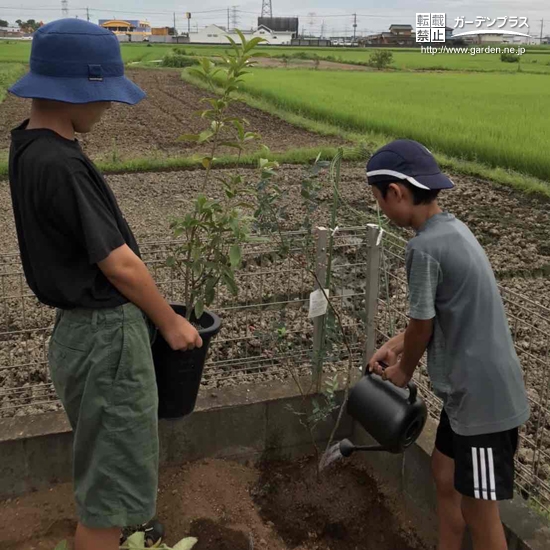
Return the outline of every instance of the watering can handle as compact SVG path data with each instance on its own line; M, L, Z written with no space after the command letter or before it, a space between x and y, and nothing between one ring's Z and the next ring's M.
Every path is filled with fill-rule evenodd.
M418 389L416 385L413 381L411 381L407 384L407 388L409 389L409 403L413 405L416 401L418 392ZM388 368L389 365L382 361L379 361L379 363L383 368L384 369Z

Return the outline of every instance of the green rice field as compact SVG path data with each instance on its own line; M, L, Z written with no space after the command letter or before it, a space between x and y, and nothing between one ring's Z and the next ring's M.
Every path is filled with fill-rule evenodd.
M400 49L392 51L394 58L392 68L400 70L444 70L502 72L518 72L518 64L505 63L500 60L500 56L495 54L441 54L433 55L420 53L418 49ZM145 63L161 59L175 47L182 49L189 55L217 56L229 48L221 46L173 45L156 44L149 46L143 42L139 44L122 44L122 52L125 62L138 62ZM354 63L367 63L373 50L369 48L319 48L273 47L266 46L258 48L258 52L264 55L273 57L301 55L311 56L316 55L329 60ZM521 57L521 71L550 74L550 47L542 48L531 48ZM27 62L30 54L30 42L0 41L0 61L15 62Z
M22 76L25 71L25 66L21 64L15 63L0 63L0 102L5 99L6 93L7 88L21 76Z
M246 91L284 109L347 129L360 132L377 132L393 136L416 139L452 156L517 170L550 181L550 156L547 151L550 137L550 88L547 76L530 74L431 73L388 73L368 72L255 69L244 85Z

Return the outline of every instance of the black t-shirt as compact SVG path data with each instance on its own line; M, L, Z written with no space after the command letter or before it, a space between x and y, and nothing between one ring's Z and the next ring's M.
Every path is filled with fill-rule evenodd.
M81 149L78 141L66 139L53 131L46 129L26 130L26 121L12 132L12 142L10 151L9 172L11 193L22 264L28 284L40 301L48 305L64 309L80 308L110 308L129 302L107 279L96 264L125 243L139 256L139 248L111 190L99 172Z

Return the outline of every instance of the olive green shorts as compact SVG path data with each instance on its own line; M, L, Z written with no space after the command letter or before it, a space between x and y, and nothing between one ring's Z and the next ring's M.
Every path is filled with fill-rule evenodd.
M140 309L132 303L110 309L95 309L59 310L50 343L48 356L53 383L70 421L74 433L73 454L74 488L79 520L84 525L91 528L123 527L143 523L154 517L157 497L159 452L157 411L158 401L155 374L150 346L155 330Z

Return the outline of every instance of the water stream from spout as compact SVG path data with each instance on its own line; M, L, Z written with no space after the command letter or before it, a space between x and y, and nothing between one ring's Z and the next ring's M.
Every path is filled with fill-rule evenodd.
M328 449L323 455L319 463L319 472L325 469L331 464L343 458L344 457L340 450L340 442L337 442Z

